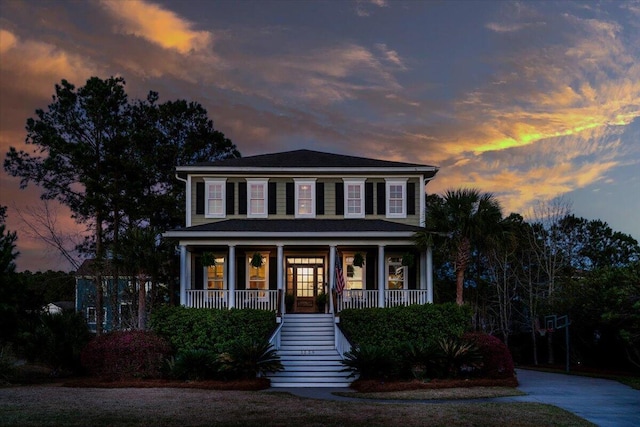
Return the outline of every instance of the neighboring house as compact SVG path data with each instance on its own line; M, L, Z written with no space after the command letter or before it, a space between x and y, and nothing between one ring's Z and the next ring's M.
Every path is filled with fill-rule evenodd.
M334 288L336 264L340 264L344 273L345 288L331 312L335 313L354 304L354 298L363 306L381 307L400 304L432 302L430 254L417 252L413 244L413 235L425 223L425 186L437 172L437 167L340 155L304 150L217 161L177 167L178 176L186 183L186 227L168 231L164 235L178 240L181 251L180 304L192 307L231 308L257 307L286 312L283 298L277 296L279 291L294 296L293 312L316 312L315 296ZM204 267L200 261L204 252L215 256L215 265ZM264 260L259 267L252 266L251 261L258 253ZM413 255L413 264L403 265L402 260L405 255ZM360 254L364 265L353 265Z
M289 314L325 312L332 320L342 309L431 303L433 299L431 251L417 252L412 238L424 223L426 206L425 187L439 169L432 166L357 157L305 150L294 151L209 162L177 167L177 176L186 183L186 212L185 227L168 231L163 236L176 239L181 252L180 301L184 306L222 309L235 308L256 308L274 310L283 322L283 335L295 317ZM214 265L203 266L202 258L215 260ZM321 294L330 294L326 306L322 306ZM332 331L330 341L339 342Z
M136 316L132 311L132 303L135 299L131 293L132 285L129 277L118 277L118 286L116 291L114 270L108 263L102 270L102 277L104 291L103 302L103 330L107 332L119 327L125 326ZM83 314L91 332L96 332L96 321L97 317L96 302L96 286L95 282L97 271L95 259L86 259L76 272L76 295L75 308L76 312Z

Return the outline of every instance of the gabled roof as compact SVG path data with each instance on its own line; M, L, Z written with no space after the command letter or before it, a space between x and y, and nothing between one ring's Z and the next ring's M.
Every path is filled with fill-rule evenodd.
M288 171L298 171L312 169L327 171L344 172L348 171L367 172L382 170L389 172L402 173L416 172L421 173L430 178L437 172L438 168L434 166L359 157L302 149L293 151L219 160L211 162L203 162L190 165L177 167L177 172L200 172L212 170L229 171L263 170L271 172Z
M229 219L190 227L171 230L165 233L164 236L177 238L184 237L200 237L205 235L211 237L209 233L220 233L220 235L238 235L246 233L251 236L257 236L264 234L294 235L298 234L306 236L328 235L343 236L349 234L360 235L364 233L376 233L392 234L397 233L409 236L422 228L400 223L381 220L347 219Z

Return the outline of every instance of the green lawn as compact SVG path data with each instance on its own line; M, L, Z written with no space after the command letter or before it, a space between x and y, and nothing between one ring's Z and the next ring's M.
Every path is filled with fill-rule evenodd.
M135 388L116 389L70 388L49 385L0 388L0 425L25 426L158 426L270 426L294 427L301 426L389 426L393 425L416 426L592 426L588 422L566 411L550 405L531 403L440 403L389 404L364 401L348 402L298 398L287 393L224 391L166 388L139 389Z

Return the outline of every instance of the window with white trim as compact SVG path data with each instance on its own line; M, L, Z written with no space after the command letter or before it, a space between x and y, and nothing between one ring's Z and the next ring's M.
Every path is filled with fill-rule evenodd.
M216 180L205 178L205 193L206 201L205 218L221 218L225 217L226 211L226 180Z
M295 201L296 205L295 216L297 218L313 218L316 216L315 203L316 198L315 189L315 180L295 180Z
M386 203L386 216L390 218L406 218L406 197L407 179L401 180L386 180L386 194L387 198Z
M345 288L349 290L364 290L366 286L365 283L365 265L359 266L354 265L354 254L343 254L343 264L345 267Z
M247 217L260 218L267 218L268 186L268 180L264 179L247 179L247 204L248 208L247 213Z
M249 290L269 290L269 252L265 253L259 253L262 257L262 264L258 266L253 265L252 262L256 253L247 253L247 271L246 278L247 276L246 289ZM262 292L258 293L258 297L266 297L266 293Z
M215 264L205 267L206 279L206 288L209 290L223 290L226 288L225 283L225 269L226 265L224 256L215 256Z
M407 289L407 266L402 265L402 256L389 256L386 260L388 276L387 277L387 288L390 290L398 290Z
M344 180L344 207L345 205L344 214L345 218L365 218L364 199L364 179L360 180Z

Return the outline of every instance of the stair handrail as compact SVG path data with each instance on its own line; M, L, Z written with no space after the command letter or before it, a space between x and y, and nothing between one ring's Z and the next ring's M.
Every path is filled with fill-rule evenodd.
M281 345L281 331L285 321L284 316L282 316L280 322L272 334L269 339L269 343L272 344L275 350L279 350Z
M343 332L339 326L339 323L334 323L334 327L335 347L341 358L344 359L345 357L344 355L350 351L351 351L352 345L351 341L349 339Z

